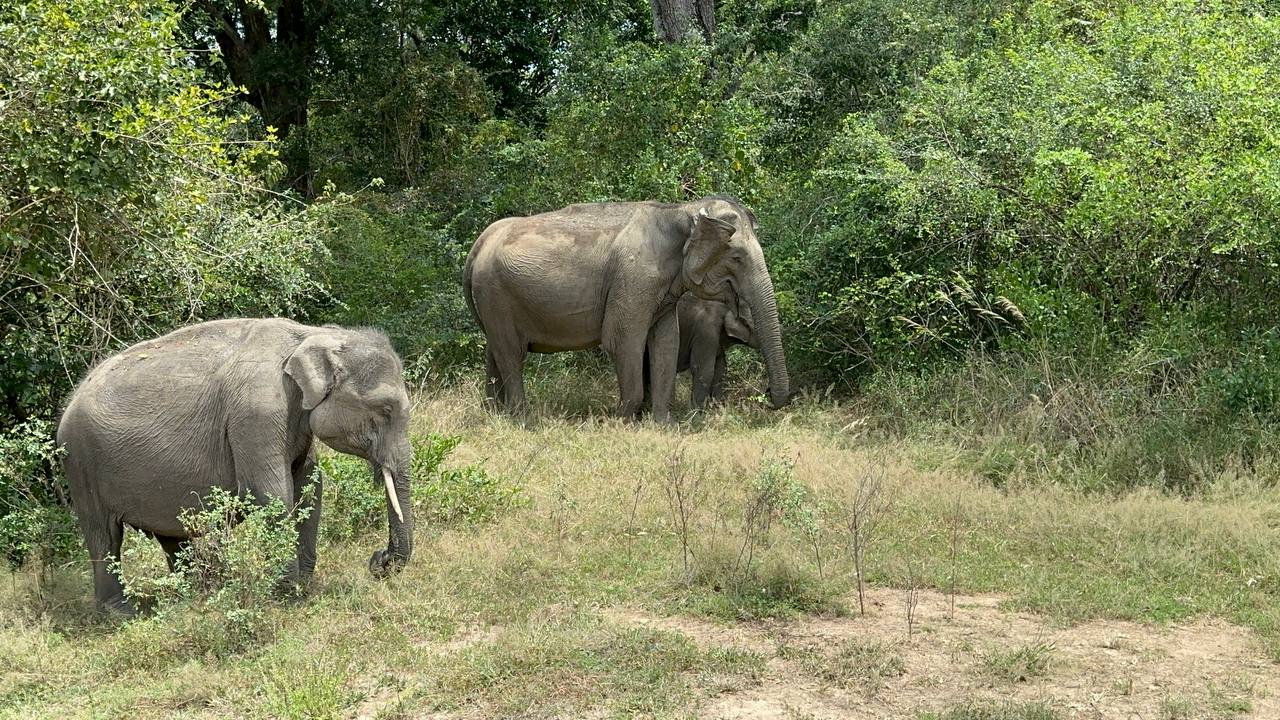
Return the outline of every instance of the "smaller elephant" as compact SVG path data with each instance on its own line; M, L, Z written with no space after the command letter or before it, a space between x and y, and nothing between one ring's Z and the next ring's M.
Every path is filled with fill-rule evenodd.
M190 537L180 518L185 510L198 509L213 486L263 505L279 499L286 508L310 507L311 511L299 524L296 555L285 570L285 585L299 585L313 574L322 491L318 486L309 500L303 489L312 482L317 440L368 462L373 482L387 490L388 542L372 554L368 569L378 577L399 570L411 557L414 528L410 492L412 453L408 432L410 405L401 362L385 335L375 330L307 326L283 319L226 319L195 324L120 351L91 370L70 396L57 432L70 491L92 565L96 603L104 609L133 614L111 562L119 558L124 527L129 525L157 539L172 563Z
M700 298L692 294L685 294L678 303L680 338L677 366L678 373L689 369L692 376L692 404L695 409L703 409L709 400L716 401L723 398L727 348L737 344L744 344L758 349L753 332L751 311L745 304L736 304L731 298L726 301Z

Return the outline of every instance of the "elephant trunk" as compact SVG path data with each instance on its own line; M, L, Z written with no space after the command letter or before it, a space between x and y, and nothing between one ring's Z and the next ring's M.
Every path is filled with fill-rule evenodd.
M758 270L749 285L747 299L756 324L753 334L765 361L769 379L769 393L772 406L776 409L784 406L790 401L789 378L782 343L780 326L773 286L761 253Z
M370 559L370 572L379 577L398 571L408 562L412 554L413 534L414 530L413 509L410 494L410 460L412 456L410 443L406 440L397 446L390 459L382 463L374 463L372 467L375 483L387 492L388 544L385 550L377 550Z

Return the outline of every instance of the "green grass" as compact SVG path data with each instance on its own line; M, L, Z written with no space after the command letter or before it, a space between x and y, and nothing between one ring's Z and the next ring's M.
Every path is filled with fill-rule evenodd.
M848 639L829 649L813 646L783 647L779 653L781 657L794 661L809 674L822 681L824 685L848 689L856 689L867 695L874 695L886 680L902 676L906 671L904 659L897 648L880 642Z
M923 587L946 589L953 574L959 592L1001 592L1010 608L1039 612L1065 623L1105 617L1161 624L1214 615L1251 627L1274 660L1280 652L1280 490L1227 480L1194 497L1147 490L1103 494L1046 484L997 487L966 470L961 448L911 437L872 439L858 435L858 407L806 400L782 415L745 402L709 413L676 430L597 417L612 402L609 392L558 387L555 395L580 403L570 410L543 404L526 423L488 415L469 387L419 402L415 431L462 436L448 467L476 466L520 495L478 523L420 523L413 561L401 575L379 582L364 570L369 552L386 540L380 529L327 535L310 595L302 604L265 607L266 641L234 653L215 653L181 612L115 626L92 615L86 562L21 571L0 579L0 717L350 717L364 709L384 717L463 713L473 716L695 716L725 690L751 689L762 682L769 652L706 646L670 629L629 625L606 612L613 607L633 607L654 616L695 615L721 625L856 613L845 525L857 484L880 477L884 499L865 559L869 581L878 586L905 586L909 567ZM748 573L739 560L752 484L764 459L793 459L795 477L819 503L821 571L806 534L777 520L761 535ZM835 648L792 648L794 662L813 678L862 693L905 671L894 647L853 643ZM689 519L693 576L683 576L679 537L665 489L676 449L705 473ZM923 716L951 720L1041 720L1059 717L1046 707L978 705ZM985 663L1011 680L1034 672L1049 650L1013 646ZM1226 717L1249 704L1250 694L1231 687L1195 701ZM549 397L551 390L530 380L532 397ZM164 566L157 547L147 567Z
M1049 644L1038 642L1005 649L993 648L981 654L982 669L991 677L1006 682L1024 682L1047 675L1052 661L1053 647Z

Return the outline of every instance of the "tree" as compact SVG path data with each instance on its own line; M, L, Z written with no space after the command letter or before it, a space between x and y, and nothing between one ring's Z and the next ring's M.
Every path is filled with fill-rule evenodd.
M211 40L215 43L231 82L244 89L242 98L260 111L264 123L275 130L280 139L294 138L283 147L282 157L287 167L286 184L308 197L313 195L312 180L313 176L306 136L309 103L312 90L312 70L316 61L317 37L335 11L331 2L321 0L202 0L191 7L187 17L195 26L195 42Z
M714 37L715 27L714 0L650 0L656 37L663 42L676 42L684 40L696 30L706 43L710 43Z

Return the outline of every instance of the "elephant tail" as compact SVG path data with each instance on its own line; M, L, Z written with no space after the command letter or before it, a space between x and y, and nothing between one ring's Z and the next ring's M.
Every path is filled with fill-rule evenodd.
M484 328L474 301L472 279L475 259L485 236L483 232L473 246L469 253L464 267L462 280L463 292L467 306L477 324L483 332Z

